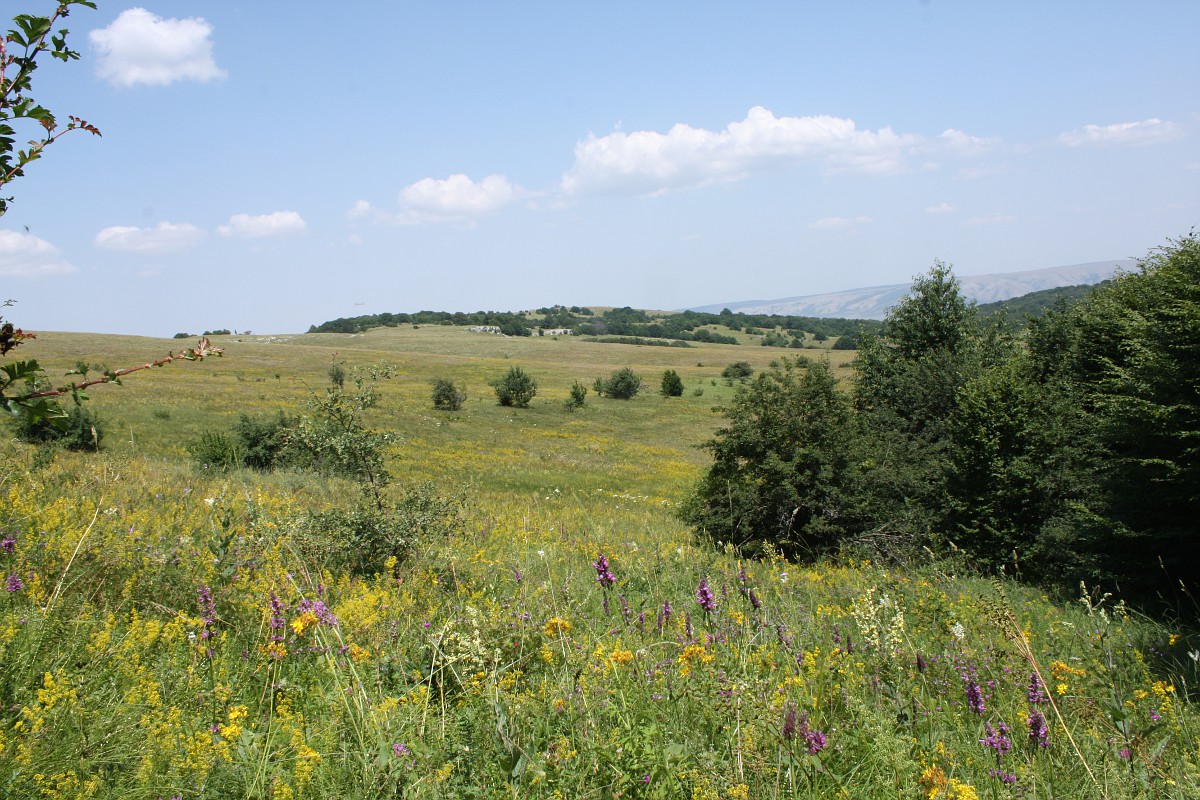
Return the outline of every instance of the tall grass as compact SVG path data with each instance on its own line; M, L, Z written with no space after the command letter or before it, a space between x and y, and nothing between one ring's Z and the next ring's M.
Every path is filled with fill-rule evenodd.
M704 463L694 447L718 422L707 408L731 392L715 376L751 348L674 349L610 346L593 360L565 361L555 347L591 354L580 342L490 342L425 328L355 338L305 337L286 344L248 344L209 372L209 363L92 395L122 444L99 457L60 453L48 464L23 446L9 445L0 460L0 579L0 795L59 797L534 797L763 798L786 797L1196 797L1200 724L1195 705L1198 641L1185 629L1146 620L1092 589L1060 605L1027 586L981 580L952 562L896 568L857 558L804 567L771 555L754 561L695 545L672 511ZM391 464L400 484L428 478L467 497L468 523L450 537L423 543L409 560L361 578L330 569L304 536L305 513L341 504L350 493L342 482L298 473L215 473L184 461L181 440L248 410L302 412L306 386L320 386L332 348L350 363L372 363L386 353L400 371L374 422L402 435ZM610 372L614 363L653 373L668 366L708 390L703 397L592 400L572 414L561 408L572 381ZM508 347L544 386L528 412L473 400L453 415L428 408L431 374L477 385L506 368Z

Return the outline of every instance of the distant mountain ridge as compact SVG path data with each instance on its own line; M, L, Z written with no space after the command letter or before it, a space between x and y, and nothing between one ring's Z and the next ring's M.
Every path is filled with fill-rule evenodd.
M772 300L752 300L691 307L687 310L717 314L723 309L750 314L776 314L798 316L883 319L887 309L895 305L908 291L909 283L846 290L833 293L791 297ZM1121 270L1133 270L1136 260L1126 258L1018 272L958 277L963 295L980 304L1002 301L1039 291L1067 286L1096 284L1108 279Z

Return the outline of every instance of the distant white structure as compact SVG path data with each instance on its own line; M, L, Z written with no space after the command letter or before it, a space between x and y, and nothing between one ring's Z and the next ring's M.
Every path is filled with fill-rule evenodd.
M483 326L475 326L468 329L469 332L494 334L498 335L501 334L501 329L499 326L485 325Z
M555 328L553 329L541 329L541 335L548 336L571 335L573 329L565 328Z

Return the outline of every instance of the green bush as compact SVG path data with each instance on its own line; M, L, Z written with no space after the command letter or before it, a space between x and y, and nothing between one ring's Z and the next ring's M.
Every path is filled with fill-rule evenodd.
M521 408L527 408L530 402L537 392L537 382L519 366L513 366L502 378L492 384L501 406Z
M444 538L461 530L463 525L462 502L459 498L440 494L432 484L419 484L408 488L398 500L381 508L366 504L311 513L304 519L298 538L309 559L319 565L336 571L343 569L357 575L371 575L382 571L388 559L392 557L403 563L418 547Z
M578 381L575 381L570 390L570 394L565 403L568 410L573 410L584 406L588 388Z
M610 375L607 379L597 378L593 387L599 396L626 400L631 399L638 394L641 384L641 378L629 367L623 367Z
M298 418L289 417L281 411L277 415L256 418L243 413L229 434L204 430L198 439L188 444L187 448L193 459L204 468L217 468L225 471L244 468L266 471L288 464L302 466L307 462L304 454L293 446L293 435L300 422Z
M666 397L677 397L682 396L684 389L683 381L675 370L668 369L664 372L661 381L661 394Z
M17 417L16 434L19 439L28 443L49 445L76 451L98 451L104 433L103 425L97 413L80 405L73 405L67 410L65 418L54 419L44 418L35 419L25 416Z
M438 378L433 381L432 400L434 408L440 410L457 411L461 408L467 397L465 387L457 386L453 381L443 378Z
M730 364L722 371L721 377L731 382L735 380L744 382L754 375L755 370L749 362L743 361L738 361Z

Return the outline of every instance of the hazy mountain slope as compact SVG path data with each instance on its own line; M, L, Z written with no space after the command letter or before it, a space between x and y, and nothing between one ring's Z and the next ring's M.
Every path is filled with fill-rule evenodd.
M869 319L882 319L887 309L896 303L908 291L908 283L853 289L834 293L799 296L770 300L754 300L721 303L691 308L696 311L716 313L726 307L735 312L755 314L776 314ZM996 302L1043 290L1067 286L1098 283L1110 277L1119 269L1129 270L1134 268L1136 262L1132 259L1110 260L1021 272L968 276L958 276L964 295L980 303Z

